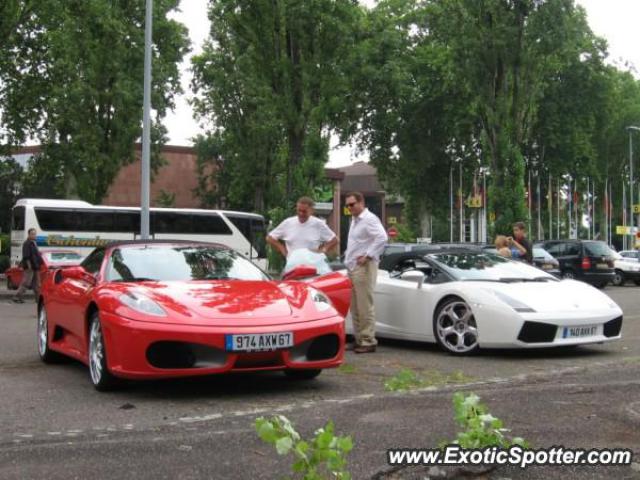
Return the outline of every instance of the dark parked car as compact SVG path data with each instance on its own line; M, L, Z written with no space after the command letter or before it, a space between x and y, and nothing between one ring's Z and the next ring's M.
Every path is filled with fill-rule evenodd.
M612 281L615 275L613 251L603 241L577 240L550 240L538 243L533 246L543 248L558 260L560 272L563 278L570 278L584 281L597 287L602 288Z

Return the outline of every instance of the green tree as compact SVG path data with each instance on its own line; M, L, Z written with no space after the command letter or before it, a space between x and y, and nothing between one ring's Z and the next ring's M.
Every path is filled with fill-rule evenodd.
M448 204L449 181L449 171L454 161L462 159L466 169L472 171L478 167L479 157L478 141L474 136L477 123L470 109L473 100L467 85L454 74L452 53L443 39L432 35L433 6L412 0L389 0L381 2L367 14L365 26L354 63L353 88L356 98L359 131L348 131L356 136L362 149L367 149L387 190L402 194L406 202L406 212L412 231L419 232L419 220L425 210L435 211Z
M9 232L11 220L11 210L21 191L22 185L22 169L18 163L10 157L5 159L0 159L0 231L3 233Z
M468 83L470 90L474 92L474 112L480 122L482 144L491 170L490 209L496 213L496 230L508 230L511 223L525 218L524 186L525 168L524 146L529 138L531 126L535 119L537 102L544 91L545 80L552 72L558 60L558 52L564 51L571 40L565 33L573 27L576 10L572 0L444 0L437 3L434 35L443 35L452 51L456 75Z
M27 134L42 143L42 154L34 159L42 179L55 178L55 190L58 195L79 197L92 202L99 202L106 193L122 165L134 159L134 143L141 135L143 59L144 49L144 2L96 0L84 1L41 0L32 4L28 20L18 26L16 42L2 73L5 125L9 137L22 138ZM188 48L186 28L166 15L177 8L179 0L157 0L154 4L153 36L154 40L152 102L155 114L152 136L156 163L165 132L159 121L173 105L174 95L180 91L178 65Z
M388 188L405 195L414 226L423 208L443 212L447 203L449 183L444 181L455 162L462 162L464 177L469 180L480 167L488 167L490 208L497 216L495 230L508 231L512 223L526 218L524 185L527 168L543 170L545 158L556 158L555 148L572 149L571 161L583 166L595 158L593 133L599 120L596 114L605 97L601 89L604 52L604 43L590 32L583 10L575 7L573 0L433 0L426 2L407 0L381 1L368 15L365 37L359 46L359 60L354 91L360 92L360 144L368 150ZM561 95L568 77L574 77L574 85L595 93L596 105L586 105L584 99L563 114L579 120L575 125L564 125L562 133L554 134L552 123L560 120L550 111L580 94L574 90L566 101ZM537 124L539 108L548 109Z
M198 193L207 200L224 198L230 206L266 211L284 196L290 203L297 195L309 193L322 178L322 169L328 158L329 134L344 118L345 104L343 100L349 92L344 73L347 58L352 50L361 10L355 2L347 0L221 0L211 2L209 12L213 27L202 54L193 59L195 100L193 105L199 117L215 124L206 139L200 139L207 154L203 159L202 171L214 169L219 173L220 192L213 196L207 196L206 183Z

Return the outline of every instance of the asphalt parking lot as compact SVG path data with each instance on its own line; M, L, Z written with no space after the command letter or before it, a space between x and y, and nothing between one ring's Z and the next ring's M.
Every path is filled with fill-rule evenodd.
M258 415L287 414L305 436L331 419L340 433L353 435L355 447L349 458L353 478L371 478L388 469L385 451L392 447L428 448L456 435L450 398L455 390L474 391L507 426L537 447L559 445L570 447L626 447L635 451L634 463L640 461L640 287L630 286L605 290L624 310L623 341L567 350L521 351L486 351L476 356L456 358L443 353L434 346L405 342L383 342L375 354L358 356L348 351L344 367L326 372L312 382L294 382L277 373L242 375L128 384L123 390L98 394L89 383L87 369L74 361L49 367L38 360L35 339L35 304L12 305L0 291L0 385L0 478L194 478L282 478L290 465L256 437L252 423ZM487 478L640 478L640 464L629 467L531 467L525 470L498 469ZM385 392L384 381L409 367L427 380L422 389L406 393ZM407 469L394 478L426 478L423 471Z

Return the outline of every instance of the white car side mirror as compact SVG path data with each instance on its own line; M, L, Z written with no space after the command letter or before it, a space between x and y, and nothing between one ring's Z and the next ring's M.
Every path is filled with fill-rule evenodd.
M410 270L401 274L400 277L402 280L411 281L417 282L417 289L421 289L425 279L426 278L424 273L418 270Z

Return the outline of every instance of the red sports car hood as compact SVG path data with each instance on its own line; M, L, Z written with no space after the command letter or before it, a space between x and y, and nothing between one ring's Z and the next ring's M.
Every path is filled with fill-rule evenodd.
M224 326L229 325L272 325L276 319L280 321L311 320L309 313L316 318L323 316L309 311L307 286L299 283L284 283L278 284L268 281L195 281L193 282L147 282L135 284L118 284L118 290L126 290L143 295L159 304L168 314L167 318L153 317L153 321L177 322L191 324Z

